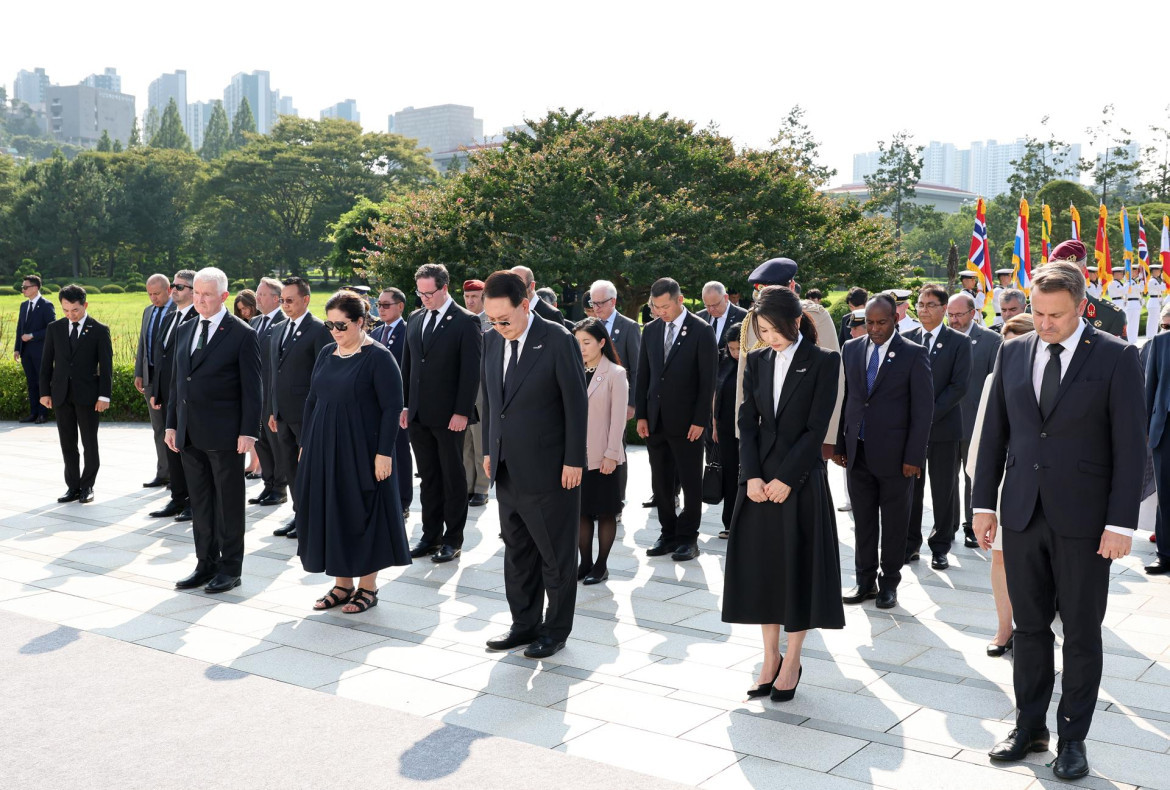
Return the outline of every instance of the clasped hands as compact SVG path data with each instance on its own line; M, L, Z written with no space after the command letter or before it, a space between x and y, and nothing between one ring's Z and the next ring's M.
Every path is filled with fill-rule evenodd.
M693 442L701 438L704 432L704 427L697 425L691 425L688 430L686 437L688 441ZM644 418L637 420L636 433L642 438L648 438L650 434L648 419Z
M777 479L773 479L766 484L762 478L752 478L747 481L747 497L754 502L762 503L768 501L776 503L783 503L788 497L792 490L790 486Z

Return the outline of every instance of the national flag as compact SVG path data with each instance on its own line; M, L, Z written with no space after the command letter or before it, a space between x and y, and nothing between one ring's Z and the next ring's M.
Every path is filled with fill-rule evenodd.
M1041 251L1041 258L1040 263L1043 264L1049 261L1050 250L1051 228L1052 223L1050 207L1046 204L1042 204L1042 228Z
M1123 235L1123 261L1126 278L1133 279L1133 265L1134 253L1127 211L1123 204L1119 218Z
M1106 293L1107 286L1112 279L1111 268L1111 255L1107 235L1107 207L1102 203L1099 208L1098 224L1094 250L1094 257L1098 270L1099 280L1103 294Z
M1013 279L1019 289L1029 294L1031 282L1031 264L1028 223L1029 219L1029 208L1026 199L1021 199L1014 243L1012 259L1014 272Z
M1164 214L1160 246L1160 257L1162 264L1164 273L1170 269L1170 216Z
M967 268L978 273L982 278L985 291L990 292L992 281L992 273L986 225L985 204L983 199L979 198L977 202L975 219L972 238L969 253Z
M1080 241L1081 239L1081 220L1079 212L1075 206L1070 203L1070 210L1072 229L1072 239Z
M1143 293L1147 293L1150 272L1149 265L1149 251L1147 238L1144 226L1144 218L1139 208L1138 219L1138 234L1137 257L1143 276Z

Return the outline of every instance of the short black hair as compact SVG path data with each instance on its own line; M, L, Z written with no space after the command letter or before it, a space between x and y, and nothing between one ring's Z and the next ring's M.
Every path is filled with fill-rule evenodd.
M296 275L285 278L281 283L285 286L293 286L297 287L298 292L301 297L306 297L310 295L311 291L309 282L304 278Z
M35 274L26 275L22 278L22 282L26 282L34 284L39 290L42 286L42 280L40 276Z
M847 303L855 307L861 307L865 305L869 298L867 290L856 286L849 289L846 298Z
M355 322L361 321L368 326L368 317L369 305L367 300L355 292L346 290L339 290L326 302L325 311L338 310L344 313L350 321Z
M518 306L527 296L527 287L522 276L509 270L502 270L493 273L486 279L483 293L485 299L508 298L513 307Z
M929 283L922 285L919 291L919 298L929 295L935 297L939 301L941 305L946 306L949 300L949 294L945 287L936 283Z
M668 277L664 277L657 280L652 284L650 294L652 298L657 298L664 295L668 295L673 299L677 299L681 294L681 288L678 282Z
M381 293L390 293L392 296L396 304L406 304L406 296L402 290L393 286L388 286L381 289Z
M892 295L885 293L878 293L871 298L867 304L867 310L869 305L880 304L885 305L893 316L897 311L897 303Z
M59 295L59 301L67 301L77 304L83 304L87 302L87 294L84 288L78 284L70 284L61 288Z
M415 281L428 278L434 279L436 286L440 290L448 285L450 281L450 276L446 267L440 263L429 263L421 266L416 271L414 277Z
M811 300L816 299L823 299L823 292L819 289L814 288L809 290L807 294L807 298Z

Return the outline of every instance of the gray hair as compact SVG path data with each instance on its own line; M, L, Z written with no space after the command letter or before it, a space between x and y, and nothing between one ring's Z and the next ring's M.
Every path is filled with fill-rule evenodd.
M536 291L536 295L541 299L553 307L557 307L557 297L554 291L550 288L546 287L542 287Z
M1075 304L1079 304L1084 300L1086 285L1083 273L1079 266L1066 262L1058 261L1049 263L1040 268L1033 278L1032 288L1044 293L1052 293L1058 291L1066 291L1072 296Z
M279 280L271 277L264 277L259 280L257 287L257 291L260 287L265 287L269 289L278 297L282 294L283 286Z
M214 267L205 267L194 274L192 282L196 284L200 281L209 281L215 284L218 293L226 293L229 288L229 281L225 272L218 268Z
M184 269L176 272L174 276L174 280L181 280L189 284L193 285L197 272L191 269Z
M616 299L617 295L617 290L615 284L608 280L595 280L591 285L589 291L590 294L598 290L603 290L606 299Z
M1010 301L1018 303L1022 308L1026 308L1027 302L1027 298L1024 292L1020 289L1010 288L1002 291L1000 299L1001 305L1006 301ZM1082 299L1083 297L1083 288L1082 290Z
M968 310L975 308L975 303L973 298L968 294L962 291L951 296L948 301L948 304L964 303Z
M1170 301L1166 301L1162 306L1160 313L1160 319L1164 320L1170 313Z
M154 284L160 284L166 287L170 286L171 281L165 274L159 273L154 273L145 281L148 287Z
M720 297L726 296L726 289L723 283L716 281L710 281L705 283L701 292L703 294L712 293Z

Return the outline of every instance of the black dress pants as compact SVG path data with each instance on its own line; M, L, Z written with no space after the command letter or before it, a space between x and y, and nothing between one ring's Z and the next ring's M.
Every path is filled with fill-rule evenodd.
M722 522L724 530L729 530L731 526L733 513L738 495L739 483L739 439L735 437L734 424L725 426L720 424L718 433L720 441L715 444L718 453L717 457L722 468Z
M21 363L25 374L30 407L30 413L33 417L46 416L48 411L39 401L41 394L39 389L40 373L44 345L42 341L34 344L26 343L21 354Z
M259 429L259 434L254 446L258 458L260 462L262 478L264 487L279 494L286 491L289 482L280 469L276 459L275 435L268 429L266 416Z
M300 447L301 422L292 423L277 418L277 432L273 433L265 425L264 429L273 443L276 471L280 477L288 482L289 489L295 513L297 505L296 477L297 473Z
M244 456L234 450L201 450L188 442L180 452L190 493L194 540L199 570L235 576L241 575L244 551L245 503Z
M94 410L94 405L78 405L66 399L60 403L54 403L56 422L65 469L64 475L67 489L93 488L100 463L97 432L100 421L100 414ZM81 457L78 451L78 440L80 434L84 455L84 472L80 465Z
M864 441L858 441L856 454L848 468L847 481L855 526L855 572L857 584L863 588L871 588L876 583L880 590L896 590L901 578L913 490L914 479L904 477L899 468L896 474L878 474L869 468L866 458Z
M171 497L173 501L185 504L189 503L189 492L186 474L182 458L182 454L170 451L168 447L167 454L167 461L169 473Z
M1158 506L1155 529L1156 549L1157 555L1164 560L1170 561L1170 530L1164 524L1162 513L1170 514L1170 462L1170 458L1163 459L1163 455L1170 452L1170 433L1165 433L1159 443L1158 447L1153 449L1152 454L1155 477Z
M1013 676L1017 710L1017 726L1036 729L1045 727L1054 684L1054 636L1051 626L1056 614L1055 603L1058 599L1064 634L1063 647L1062 693L1057 716L1059 738L1070 740L1086 739L1098 697L1102 668L1102 623L1106 612L1110 561L1097 554L1100 537L1080 538L1061 536L1049 526L1040 502L1023 531L1006 529L1003 534L1003 553L1008 589L1015 619Z
M409 424L410 438L420 476L420 497L422 509L422 543L429 545L442 544L457 549L462 548L468 509L467 481L463 460L464 432L449 430L446 425L440 426L423 425L417 420ZM469 425L468 429L474 430L479 427Z
M971 499L972 481L967 472L967 464L971 441L960 441L960 474L963 480L963 494L962 527L964 535L973 537L973 508ZM958 530L958 512L956 512L955 534Z
M934 525L928 539L928 544L932 553L947 554L951 549L958 517L957 478L960 451L958 442L929 442L927 449L926 461L920 477L914 479L914 492L907 537L906 556L919 551L922 543L922 525L925 489L928 476L931 491Z
M397 433L393 469L398 479L401 506L404 510L409 508L413 501L413 464L408 430L401 430ZM479 430L470 426L469 426L468 430Z
M653 432L646 438L652 477L652 487L663 539L679 544L691 543L697 541L702 505L702 481L704 469L704 444L702 440L690 442L685 435L669 436ZM676 479L682 486L683 510L676 515L674 505Z
M505 462L501 462L496 478L496 489L505 554L505 588L515 632L535 632L562 642L572 630L577 582L580 486L570 490L558 488L548 492L524 493L518 490ZM547 612L541 617L547 595Z

